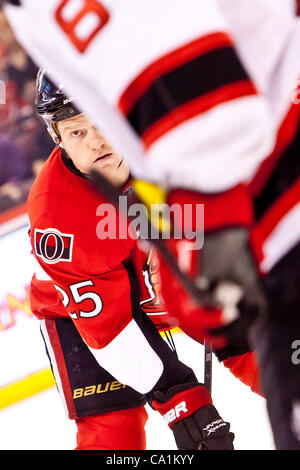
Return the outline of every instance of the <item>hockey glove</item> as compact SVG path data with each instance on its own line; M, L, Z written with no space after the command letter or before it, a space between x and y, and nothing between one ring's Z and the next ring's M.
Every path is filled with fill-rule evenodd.
M233 433L229 432L230 424L226 422L222 419L213 405L211 397L209 392L205 386L200 384L183 384L185 385L175 386L168 390L166 395L161 392L155 392L152 404L153 408L159 412L165 419L168 425L173 432L176 443L179 450L233 450L233 443L234 437Z
M193 212L190 218L184 217L184 208L189 203L194 212L198 204L204 204L204 244L200 250L193 250L193 241L171 239L166 242L181 266L184 266L185 272L194 279L200 290L199 302L192 298L160 256L160 272L163 298L171 315L178 319L179 325L186 333L194 339L201 342L205 339L211 342L215 349L223 348L228 342L239 347L241 335L247 340L250 327L258 316L266 313L266 304L258 273L252 254L249 239L249 229L252 219L252 205L246 188L241 185L225 193L209 196L184 190L177 190L170 193L167 200L170 207L177 203L183 210L176 213L183 214L180 220L174 216L173 225L184 227L184 232L196 233L197 227L195 223L197 219Z

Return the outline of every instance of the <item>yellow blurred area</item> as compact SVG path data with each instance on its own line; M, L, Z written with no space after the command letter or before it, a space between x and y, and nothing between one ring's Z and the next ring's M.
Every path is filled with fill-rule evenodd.
M0 388L0 410L50 388L55 385L55 381L52 372L50 368L46 368L29 375L15 382Z
M24 377L17 381L0 388L0 410L5 408L41 392L55 386L55 381L50 367L38 371L25 377ZM172 334L180 333L182 331L178 328L171 330ZM164 333L160 334L164 337Z

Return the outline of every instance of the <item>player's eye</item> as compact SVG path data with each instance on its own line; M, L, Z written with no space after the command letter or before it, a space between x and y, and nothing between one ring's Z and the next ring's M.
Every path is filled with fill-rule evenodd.
M78 137L82 135L82 131L78 130L74 130L76 131L72 131L71 134L72 137Z

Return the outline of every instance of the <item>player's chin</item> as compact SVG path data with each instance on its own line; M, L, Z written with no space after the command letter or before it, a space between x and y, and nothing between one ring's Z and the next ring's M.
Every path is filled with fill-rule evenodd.
M117 166L115 161L112 159L109 159L105 160L101 160L97 161L93 164L93 168L101 173L105 173L110 172L115 170Z
M103 165L95 164L93 167L93 169L100 173L102 176L110 180L110 179L112 176L116 171L116 165L110 162L107 162L105 165L101 164Z

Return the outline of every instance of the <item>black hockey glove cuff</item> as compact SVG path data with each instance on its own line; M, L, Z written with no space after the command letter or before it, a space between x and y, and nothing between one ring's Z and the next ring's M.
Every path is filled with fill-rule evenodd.
M189 385L185 385L172 387L166 395L160 392L155 392L152 407L162 415L173 432L176 443L179 450L233 450L233 445L234 435L229 432L231 426L221 418L216 409L212 404L212 400L209 392L205 386L200 384Z
M225 347L214 351L215 354L219 361L223 361L234 356L239 356L247 353L253 350L253 347L249 338L250 329L258 317L259 313L259 308L255 305L249 305L245 299L243 299L239 302L238 306L241 316L229 325L212 331L215 336L224 335L230 339Z

